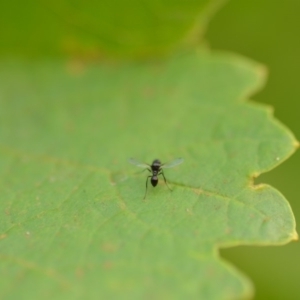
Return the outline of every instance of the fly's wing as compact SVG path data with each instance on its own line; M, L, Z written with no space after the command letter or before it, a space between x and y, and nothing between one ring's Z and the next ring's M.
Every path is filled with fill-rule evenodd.
M185 160L182 158L178 158L168 163L162 165L161 168L171 168L180 164Z
M131 158L127 161L130 161L128 162L138 167L147 168L151 167L147 164L140 162L133 158Z

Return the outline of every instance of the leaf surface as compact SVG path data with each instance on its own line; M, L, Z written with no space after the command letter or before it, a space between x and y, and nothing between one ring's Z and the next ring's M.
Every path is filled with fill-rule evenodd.
M244 101L263 85L265 74L264 67L248 60L230 54L199 52L176 55L165 62L82 65L53 61L30 62L14 61L0 63L0 141L1 210L0 229L0 298L22 299L47 298L72 299L77 298L102 299L180 299L188 297L202 299L232 299L249 298L253 292L250 281L218 256L218 247L244 244L263 245L282 244L296 238L294 218L289 205L282 195L272 187L264 185L254 186L252 178L273 168L291 155L297 143L291 133L273 117L270 108ZM164 172L173 192L169 191L161 178L155 189L150 185L144 201L146 174L128 163L130 156L150 164L155 157L167 162L178 157L184 157L184 163Z

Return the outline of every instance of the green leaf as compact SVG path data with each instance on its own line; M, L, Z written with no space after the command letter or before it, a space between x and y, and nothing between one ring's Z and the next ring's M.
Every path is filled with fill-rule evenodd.
M91 58L99 57L104 53L110 55L114 54L138 57L161 54L175 48L184 41L189 44L194 44L198 42L208 21L224 0L163 0L133 0L121 1L117 0L87 1L54 0L50 1L29 0L25 2L19 1L7 1L1 6L0 15L0 25L2 29L0 33L0 54L35 56L69 54Z
M181 299L186 298L211 299L233 299L250 297L253 291L250 281L219 257L217 248L242 244L263 245L283 244L297 237L294 218L288 203L280 193L270 186L253 184L254 177L275 167L292 154L296 145L293 135L273 117L269 108L244 100L261 87L265 77L265 69L256 63L237 56L200 51L195 53L177 55L165 62L88 65L50 61L36 63L20 61L1 61L0 66L0 89L1 93L0 128L1 216L0 223L0 297L14 299L60 298L65 299L85 298L90 299ZM177 167L165 170L166 178L173 189L171 193L161 179L156 189L149 185L147 197L144 201L146 174L128 163L130 156L149 163L156 157L166 162L178 157L184 157L184 163Z

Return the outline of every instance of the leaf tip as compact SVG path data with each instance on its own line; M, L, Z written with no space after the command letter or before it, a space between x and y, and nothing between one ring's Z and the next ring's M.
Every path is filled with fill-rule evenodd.
M299 238L299 236L297 232L295 230L292 235L292 239L293 241L297 241Z
M268 67L262 64L257 64L256 68L258 76L260 77L262 88L265 84L269 73Z

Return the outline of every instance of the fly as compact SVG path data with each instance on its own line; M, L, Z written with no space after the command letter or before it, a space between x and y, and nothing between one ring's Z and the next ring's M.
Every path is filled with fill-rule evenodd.
M138 167L146 168L144 169L147 170L152 174L147 177L146 182L146 189L145 194L143 199L145 199L146 198L148 183L149 178L151 178L151 183L154 188L157 185L158 181L158 175L162 175L164 179L164 181L170 191L172 191L172 189L168 186L167 181L164 174L163 169L167 168L171 168L180 164L183 162L183 158L178 158L170 162L171 163L162 164L160 160L158 159L153 160L152 164L151 165L139 162L133 158L130 158L129 161L132 164Z

